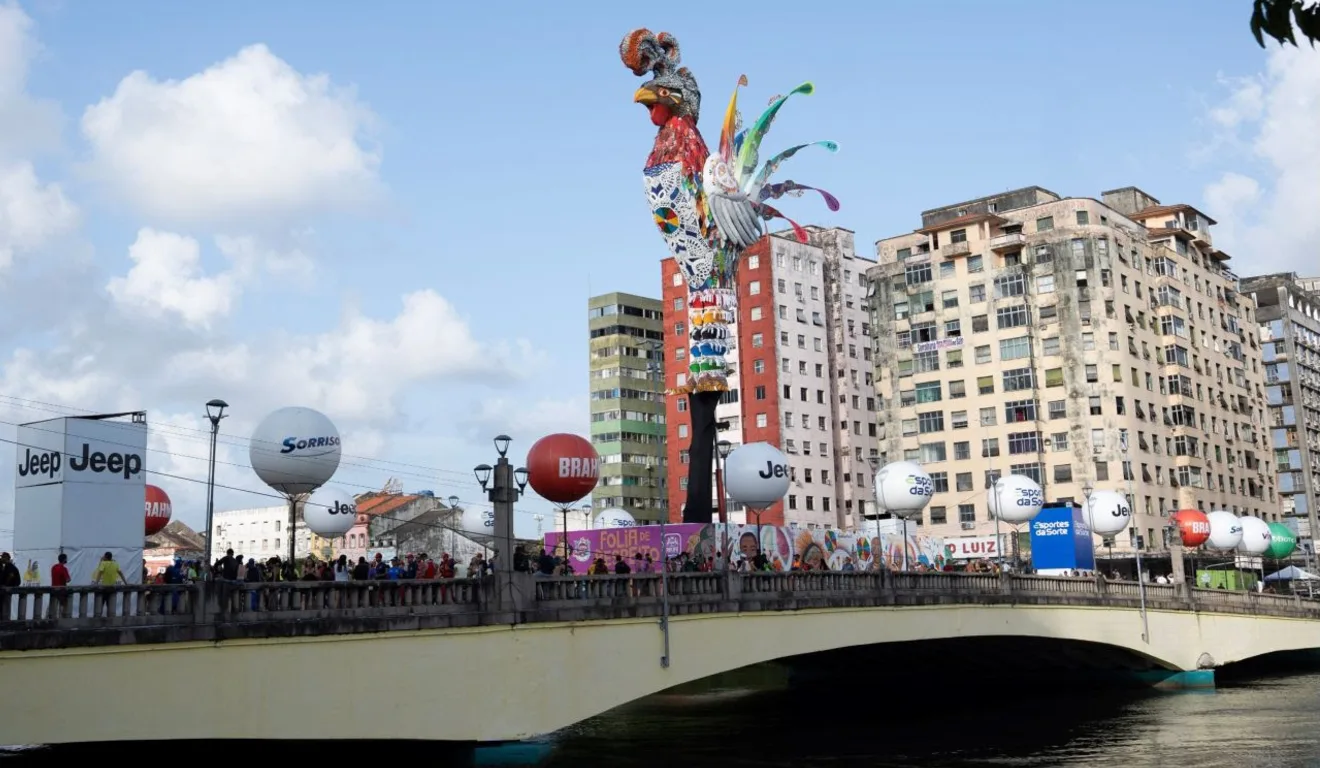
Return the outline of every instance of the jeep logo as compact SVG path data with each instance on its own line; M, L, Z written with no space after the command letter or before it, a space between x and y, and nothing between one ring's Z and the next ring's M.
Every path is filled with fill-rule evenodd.
M83 442L80 454L72 454L68 461L68 470L75 472L109 473L122 476L126 481L142 471L142 456L135 454L93 452L89 443ZM18 467L20 477L44 477L53 479L60 471L64 459L59 452L51 451L34 453L28 448Z
M336 501L333 506L329 507L328 510L331 515L341 514L350 515L356 515L356 509L355 505L344 503L340 501Z
M18 465L18 473L20 477L38 477L42 476L52 479L61 471L62 457L61 453L55 451L34 453L28 448Z
M759 476L764 479L777 478L783 478L789 474L787 465L783 464L776 464L768 459L766 468L758 472Z

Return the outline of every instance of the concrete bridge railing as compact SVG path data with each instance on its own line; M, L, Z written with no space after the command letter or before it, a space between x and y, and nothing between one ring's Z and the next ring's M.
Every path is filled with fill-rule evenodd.
M1133 582L1109 582L1102 579L980 574L857 572L715 573L645 574L547 578L505 573L481 579L407 581L231 583L105 587L31 587L0 589L0 651L258 637L303 636L471 626L616 619L700 613L779 611L835 607L946 605L1049 605L1139 608L1141 587ZM1145 585L1148 610L1239 614L1320 620L1320 601L1278 595L1188 588L1182 585Z

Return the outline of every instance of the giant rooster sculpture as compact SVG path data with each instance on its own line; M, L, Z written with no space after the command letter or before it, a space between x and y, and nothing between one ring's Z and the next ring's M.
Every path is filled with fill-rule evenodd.
M689 395L692 424L689 475L683 522L711 522L711 468L716 437L716 406L729 386L726 360L728 325L737 318L736 268L740 254L764 235L763 221L779 218L787 221L800 241L808 242L806 231L766 202L785 196L817 191L832 211L840 208L837 199L826 191L788 181L770 184L770 178L781 163L807 147L819 146L833 152L838 146L829 140L794 146L759 165L759 146L782 105L794 94L809 95L815 88L808 82L775 99L750 128L742 130L736 87L723 119L718 153L711 154L698 129L701 94L692 73L680 64L680 49L673 35L637 28L620 43L621 60L637 76L653 75L634 93L634 101L645 106L659 131L643 172L646 194L655 222L688 284L689 342L687 382L672 392ZM748 84L744 75L737 86Z

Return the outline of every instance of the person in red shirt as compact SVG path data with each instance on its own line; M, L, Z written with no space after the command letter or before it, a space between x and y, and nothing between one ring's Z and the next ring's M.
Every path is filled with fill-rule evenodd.
M51 585L56 588L67 587L71 580L67 565L67 555L62 553L58 555L57 561L51 568ZM52 596L48 608L53 618L60 618L67 615L68 601L68 594L58 593Z

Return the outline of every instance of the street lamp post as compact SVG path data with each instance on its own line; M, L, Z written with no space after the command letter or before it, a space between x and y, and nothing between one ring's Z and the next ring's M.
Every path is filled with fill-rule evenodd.
M211 425L211 433L207 493L206 539L205 558L203 565L203 573L209 573L213 560L213 542L214 534L213 525L216 455L219 425L221 420L225 417L224 411L229 405L222 399L213 399L206 404L206 412Z
M1149 632L1146 602L1146 588L1141 559L1141 551L1144 546L1144 538L1135 524L1136 518L1135 511L1136 507L1133 486L1134 474L1130 459L1130 448L1128 430L1122 428L1119 433L1120 446L1123 457L1122 464L1126 482L1128 506L1132 511L1132 518L1134 524L1129 531L1129 536L1134 549L1143 628L1142 641L1149 643Z
M495 558L502 566L506 559L510 562L509 566L496 568L498 574L512 573L513 508L516 501L524 493L528 477L528 470L524 467L514 468L506 456L511 440L509 436L502 434L494 438L494 444L499 455L495 467L481 463L473 470L480 485L494 506L494 520Z
M724 471L725 461L732 449L732 443L727 440L719 440L716 445L718 459L716 469L716 487L718 498L718 519L721 524L728 524L728 517L724 479Z

